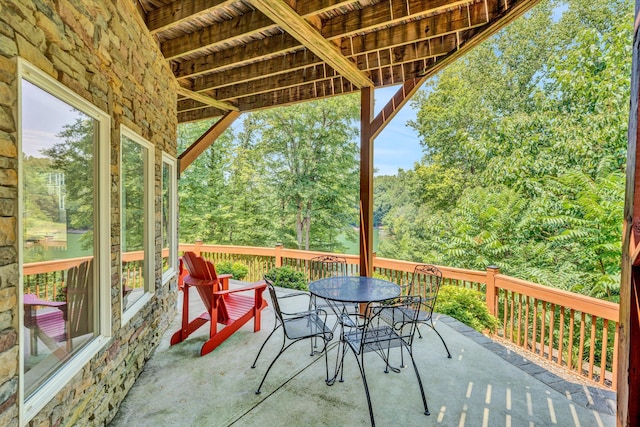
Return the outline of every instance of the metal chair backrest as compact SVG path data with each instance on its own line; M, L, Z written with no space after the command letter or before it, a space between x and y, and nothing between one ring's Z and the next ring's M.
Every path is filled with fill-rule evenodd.
M309 276L311 280L315 280L335 276L347 276L347 260L343 257L332 255L322 255L309 259Z
M284 321L282 313L276 292L274 285L272 281L264 277L264 281L266 282L270 297L272 302L272 306L277 319L280 323L284 324Z
M344 333L344 337L357 354L375 351L385 359L383 353L389 349L405 345L410 348L412 344L418 321L421 300L420 296L399 296L382 304L378 303L369 303L365 310L365 314L359 317L359 325Z
M442 283L442 271L433 265L425 264L420 264L415 267L407 294L410 295L419 295L422 299L422 310L427 312L431 315L435 305L439 289Z

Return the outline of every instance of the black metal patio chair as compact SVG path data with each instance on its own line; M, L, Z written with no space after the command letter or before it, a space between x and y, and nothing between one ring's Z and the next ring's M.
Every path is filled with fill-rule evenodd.
M320 255L309 260L308 268L310 281L318 280L323 278L348 275L347 259L344 257L333 255ZM318 299L315 295L311 295L309 310L320 308L327 310L328 315L337 314L338 312L345 313L354 313L358 312L359 308L357 304L347 307L345 306L339 307L335 304L331 304L322 298ZM336 320L331 329L334 333L339 324ZM317 346L314 339L314 347Z
M424 415L430 415L419 371L413 356L412 344L418 321L418 315L422 298L418 296L401 296L383 303L369 303L366 307L364 314L349 317L349 322L343 324L342 331L338 353L339 363L336 368L335 377L326 383L331 386L340 372L340 382L343 382L344 366L344 359L346 352L350 349L355 356L361 375L365 390L371 423L374 427L375 422L372 404L366 377L365 362L365 353L375 352L385 363L385 374L391 370L397 373L402 372L397 368L391 366L389 361L391 348L399 348L407 351L410 356L418 383L424 407ZM351 323L355 318L355 324Z
M255 393L259 394L262 386L270 370L281 355L290 347L297 342L307 339L311 339L318 338L322 339L324 344L321 352L324 352L325 358L326 378L329 379L327 349L328 342L333 339L333 331L325 324L327 314L325 310L321 309L315 309L302 312L287 313L281 310L280 301L287 298L302 297L309 298L310 294L303 292L296 292L287 294L277 295L273 283L269 280L265 278L271 298L275 319L274 328L261 346L251 367L255 368L257 362L260 355L266 344L278 329L282 328L283 332L283 337L282 344L278 353L268 367ZM313 356L315 353L312 346L310 355ZM287 340L291 341L287 345Z
M447 357L451 359L451 354L442 336L435 327L433 323L433 313L437 298L442 282L442 272L437 267L427 264L420 264L415 267L410 283L401 287L403 295L419 295L421 298L421 303L417 321L430 327L437 334L444 346L447 353ZM417 328L419 338L423 338L419 328Z

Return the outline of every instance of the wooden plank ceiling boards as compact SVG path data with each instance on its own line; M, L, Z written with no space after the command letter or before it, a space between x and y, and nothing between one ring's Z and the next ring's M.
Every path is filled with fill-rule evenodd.
M403 84L425 76L440 68L443 60L485 38L487 33L495 31L536 4L540 0L167 0L137 0L137 8L182 88L179 92L178 107L179 123L221 116L230 111L244 112L353 92L365 87L380 87Z

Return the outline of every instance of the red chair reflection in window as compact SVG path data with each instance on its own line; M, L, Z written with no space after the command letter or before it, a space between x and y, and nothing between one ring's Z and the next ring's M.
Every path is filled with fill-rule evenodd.
M74 339L93 332L93 300L91 283L92 277L92 260L87 260L66 271L65 285L66 301L51 301L39 299L35 294L27 294L23 295L24 309L24 326L30 329L31 341L31 355L38 355L38 341L44 343L54 355L61 359L73 351Z

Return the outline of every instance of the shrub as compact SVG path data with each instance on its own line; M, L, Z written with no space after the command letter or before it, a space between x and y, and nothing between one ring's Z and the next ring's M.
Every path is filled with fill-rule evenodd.
M267 273L265 274L265 278L270 280L275 286L286 288L301 290L308 290L307 281L305 274L290 267L285 266L283 267L279 267L272 269Z
M248 272L248 268L243 264L239 262L232 263L229 261L224 261L215 264L216 272L219 274L232 274L232 278L236 280L242 280L247 276Z
M481 332L487 329L492 332L496 330L499 324L497 318L491 315L483 299L483 294L475 290L451 285L441 286L436 303L435 311L439 313L448 315Z

